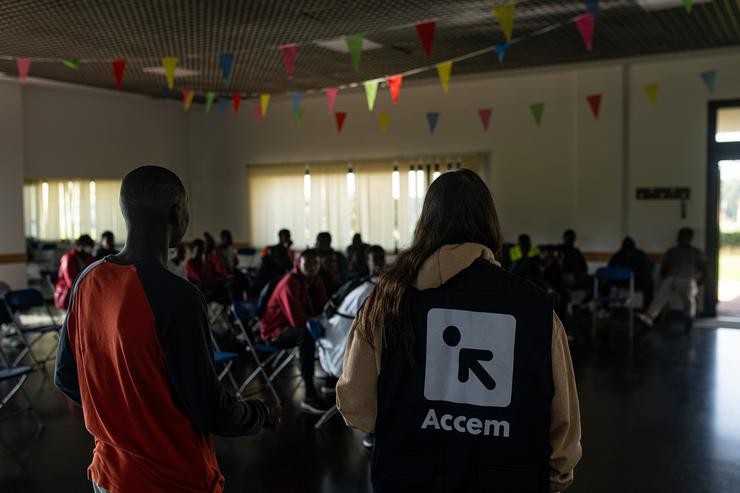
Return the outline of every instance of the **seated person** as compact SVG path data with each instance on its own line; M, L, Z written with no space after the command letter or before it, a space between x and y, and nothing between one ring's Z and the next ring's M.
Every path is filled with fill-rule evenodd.
M627 235L624 239L620 250L613 255L609 262L609 267L625 267L631 269L634 274L634 278L635 290L643 293L643 306L649 306L652 299L653 289L653 265L646 253L637 247L635 241Z
M509 255L511 261L509 270L514 274L528 280L539 287L544 288L542 261L539 248L532 245L530 237L526 234L521 234L518 239L518 243L510 248Z
M96 252L95 256L98 261L110 255L114 255L118 253L118 251L115 247L115 239L114 234L110 231L106 231L102 233L101 238L100 245Z
M670 248L664 256L660 271L661 280L657 294L645 313L638 314L639 318L649 327L653 327L654 321L669 304L672 298L679 297L683 302L686 324L685 328L687 332L691 329L696 313L696 308L698 289L703 282L706 271L706 259L702 251L692 246L693 232L692 228L684 227L679 230L678 235L677 246Z
M320 268L319 275L321 278L325 287L327 294L330 297L334 295L342 284L338 267L336 255L326 254L324 255L320 255Z
M320 362L323 369L331 376L337 378L341 377L343 361L348 334L355 318L365 300L370 294L385 266L385 253L382 247L376 245L369 248L367 258L368 276L348 282L341 288L327 305L320 320L321 324L324 329L324 335L318 344Z
M361 234L358 233L353 236L352 243L347 249L348 267L348 274L350 279L356 279L367 276L369 274L367 256L370 245L366 244L362 240Z
M331 247L332 237L329 232L321 232L317 235L315 248L323 258L328 255L332 255L336 258L336 262L340 278L340 285L344 283L349 279L348 262L347 258L341 253L336 251Z
M279 242L275 245L267 246L261 251L261 256L264 263L265 258L269 258L277 264L277 268L287 273L293 269L295 261L295 254L291 247L293 243L291 237L291 232L287 229L281 229L278 234Z
M211 300L218 296L223 288L224 283L226 279L226 274L219 258L212 252L206 255L206 249L205 242L200 239L195 239L191 244L192 252L192 256L186 261L185 266L188 280L197 286L203 293L207 300Z
M221 243L216 248L216 252L220 258L227 274L233 274L238 265L238 258L236 253L233 248L233 238L230 230L225 229L220 232Z
M74 283L78 276L90 265L96 260L93 255L94 245L94 241L89 235L84 234L75 241L75 247L63 255L60 261L60 266L58 272L58 278L55 286L54 297L54 306L65 311L68 305Z
M306 328L310 319L319 315L328 299L322 282L319 276L319 256L317 250L309 249L302 253L294 270L280 281L272 292L261 320L260 328L262 338L269 344L279 348L300 347L301 374L305 385L305 396L300 408L304 411L313 414L322 414L328 408L319 397L314 381L315 359L315 341Z
M168 260L167 265L168 270L182 278L187 279L187 275L185 267L185 263L186 251L184 243L179 243Z
M575 280L577 280L588 274L588 269L586 259L580 250L575 246L576 234L574 230L566 230L563 235L563 243L558 247L562 260L563 275L570 276Z
M250 284L248 291L249 297L254 298L258 298L263 288L276 278L282 277L293 269L291 257L292 253L282 243L266 248L267 254L262 257L260 266L254 279Z

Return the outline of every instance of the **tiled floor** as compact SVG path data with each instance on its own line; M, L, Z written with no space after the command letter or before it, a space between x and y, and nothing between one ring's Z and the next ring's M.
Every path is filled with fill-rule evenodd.
M665 327L637 338L632 346L621 333L603 332L594 343L579 330L573 348L582 409L584 458L576 470L576 482L569 491L573 493L681 493L740 493L740 329L701 328L686 336L677 328ZM302 395L300 379L288 374L280 386L287 400L285 424L280 431L247 438L216 440L219 459L226 481L226 492L368 492L368 456L361 444L361 433L347 429L337 417L319 431L313 430L315 419L301 415L296 406ZM24 478L9 458L3 457L0 463L0 493L83 492L92 491L84 476L93 442L83 427L81 412L56 391L50 381L34 376L27 387L47 429L32 446L27 461L32 475ZM2 436L16 435L30 429L30 422L15 420L0 423Z

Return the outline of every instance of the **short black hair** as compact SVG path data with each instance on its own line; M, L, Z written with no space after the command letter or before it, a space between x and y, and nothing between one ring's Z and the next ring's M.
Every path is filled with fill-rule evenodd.
M289 229L283 228L278 232L278 236L280 237L286 235L291 235L291 231Z
M91 236L90 237L88 234L84 234L75 240L75 246L80 247L88 246L93 247L94 247L95 243Z
M694 232L692 228L688 227L681 227L678 233L679 238L680 237L686 237L690 241L692 240L694 236Z
M114 235L112 231L106 230L101 234L101 238L107 238L114 239Z
M318 242L322 239L328 240L330 244L331 243L332 237L330 233L325 231L317 234L316 241Z
M137 168L127 174L122 181L119 199L122 213L127 223L135 218L143 218L159 220L166 220L172 206L184 200L187 194L181 181L176 174L169 170L160 166L146 165Z
M318 250L314 248L310 248L305 250L301 253L299 257L302 258L315 258L320 256L320 254Z
M385 256L385 251L382 246L378 245L374 245L368 248L368 256L371 255L381 255Z

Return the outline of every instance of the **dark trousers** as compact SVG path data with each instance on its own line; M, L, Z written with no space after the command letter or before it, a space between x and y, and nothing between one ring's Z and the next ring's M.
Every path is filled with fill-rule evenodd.
M301 375L305 385L305 393L306 399L313 399L319 397L314 384L315 362L315 341L306 328L297 328L287 327L276 338L271 341L271 345L283 349L299 347L299 354Z

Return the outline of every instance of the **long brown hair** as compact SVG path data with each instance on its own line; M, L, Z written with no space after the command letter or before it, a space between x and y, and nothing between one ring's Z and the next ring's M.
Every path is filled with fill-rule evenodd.
M413 365L413 344L414 340L407 295L414 283L421 266L430 256L444 245L471 242L482 244L498 255L502 241L498 215L489 189L480 177L471 170L461 169L443 174L432 183L427 193L411 247L400 254L391 268L382 276L358 315L357 322L358 333L372 345L386 343L402 347L409 356L409 360ZM376 340L377 327L382 329L382 340Z

